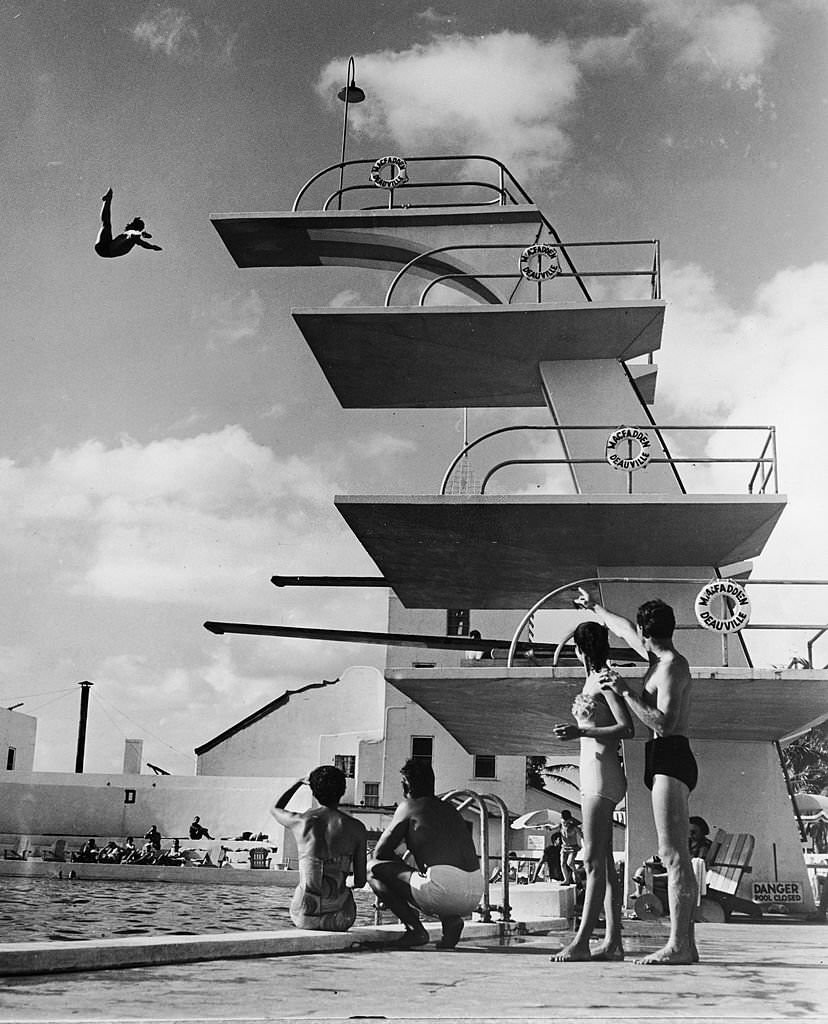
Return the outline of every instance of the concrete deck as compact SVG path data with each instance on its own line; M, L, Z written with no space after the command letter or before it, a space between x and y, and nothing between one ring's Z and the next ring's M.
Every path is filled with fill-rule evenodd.
M612 572L611 567L728 565L759 556L787 501L780 495L703 495L699 494L569 495L526 496L490 495L458 496L335 496L335 505L406 608L529 608L540 596L574 579L629 574Z
M661 343L665 303L660 301L605 303L542 303L511 305L299 309L291 313L343 408L429 408L536 407L545 405L538 369L540 362L574 359L631 359L657 350ZM643 388L651 393L655 382L652 371Z
M571 703L584 686L581 669L480 667L464 668L386 670L387 681L422 707L473 754L521 754L528 750L548 750L553 725L571 720ZM689 737L731 741L775 741L828 719L828 671L769 670L720 668L693 668L693 702ZM641 666L617 669L624 678L641 680ZM647 731L637 722L635 738L645 740Z
M483 1021L649 1021L694 1022L825 1021L828 1017L826 958L827 926L781 921L697 926L701 964L670 968L621 963L552 964L548 958L568 937L561 933L516 938L501 947L472 934L453 952L438 952L432 945L410 953L369 946L354 952L337 951L174 966L159 966L52 976L6 977L0 997L0 1022L115 1021L313 1021L319 1023L357 1019ZM663 942L663 927L627 921L624 940L632 957L653 949Z

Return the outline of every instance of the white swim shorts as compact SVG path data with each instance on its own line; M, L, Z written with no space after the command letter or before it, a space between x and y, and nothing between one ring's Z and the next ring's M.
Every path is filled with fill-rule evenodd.
M415 872L410 878L410 885L415 902L424 913L438 917L470 914L478 906L484 890L482 875L479 869L467 871L448 865L435 865L428 868L425 874Z

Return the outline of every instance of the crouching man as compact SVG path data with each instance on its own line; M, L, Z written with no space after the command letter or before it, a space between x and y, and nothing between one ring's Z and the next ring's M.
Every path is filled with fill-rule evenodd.
M463 916L471 913L478 905L483 893L483 881L474 844L466 824L454 806L435 795L435 779L430 764L411 758L401 769L404 800L397 808L391 823L379 839L368 867L368 882L381 902L399 918L406 929L397 946L407 948L427 944L429 936L420 919L420 912L440 918L443 938L436 946L445 950L455 947L463 930Z
M346 788L346 778L340 770L330 765L324 765L314 769L306 779L298 780L278 799L271 812L276 821L291 831L297 843L300 879L290 906L291 919L297 928L346 932L355 921L356 911L352 890L346 886L346 878L353 872L353 888L363 888L366 883L366 829L362 823L337 808ZM300 787L308 784L319 806L299 813L286 810L286 805Z

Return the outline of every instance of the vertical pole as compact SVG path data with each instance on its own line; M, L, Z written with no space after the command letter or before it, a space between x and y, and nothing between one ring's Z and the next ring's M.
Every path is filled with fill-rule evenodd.
M81 688L81 694L79 718L77 746L75 768L75 773L82 774L84 769L84 763L89 697L89 690L93 683L89 681L83 681L78 684Z

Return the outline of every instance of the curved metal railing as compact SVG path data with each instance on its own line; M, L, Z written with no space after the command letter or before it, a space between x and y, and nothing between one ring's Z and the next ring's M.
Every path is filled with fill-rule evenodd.
M535 282L537 290L537 302L543 301L543 287L559 280L610 277L645 277L650 279L650 298L654 300L660 297L661 291L659 262L654 255L652 267L643 269L592 270L562 271L547 279ZM516 243L495 243L455 244L438 247L417 255L397 272L387 291L384 304L390 307L392 296L398 285L407 274L416 270L419 263L436 254L451 251L476 251L497 252L507 250L525 250L531 242ZM482 281L497 279L514 280L518 286L525 281L532 284L518 271L495 273L455 273L442 275L425 285L419 299L419 306L425 306L425 300L432 288L447 280L462 280L471 276ZM556 241L552 247L564 254L568 249L579 248L599 249L623 246L653 246L655 252L659 244L658 240L650 239L599 241L582 242ZM510 298L515 296L516 286Z
M661 431L703 431L707 433L730 431L762 431L767 433L759 456L686 456L678 457L671 455L668 448L664 445L664 455L650 458L648 464L664 464L674 469L679 465L751 465L755 467L747 485L747 494L779 493L776 433L775 426L759 425L642 425L638 426L626 424L632 429L644 432L654 430L661 440ZM525 424L496 428L467 443L454 457L443 475L439 493L445 495L453 472L461 461L479 444L498 435L523 430L550 431L560 434L564 431L615 431L619 425L547 424L541 425ZM516 458L499 461L485 473L480 486L480 493L484 495L486 486L493 475L503 468L519 465L559 465L571 468L577 465L603 465L609 467L605 457L576 457L568 454L562 458ZM632 494L635 470L627 470L627 492Z
M629 577L592 576L571 581L554 589L535 602L522 618L515 630L507 654L506 667L512 669L516 650L521 635L529 622L544 605L554 597L566 591L590 584L617 583L697 584L702 586L710 582L710 577ZM828 580L752 579L748 578L742 579L736 577L736 581L742 586L828 586ZM799 623L801 624L748 624L742 629L769 630L821 630L820 634L828 629L828 624ZM722 634L724 664L726 664L726 646L727 634ZM728 579L717 572L718 579ZM678 625L676 629L687 628ZM554 658L559 654L556 650Z
M480 857L484 888L480 906L480 911L483 921L487 922L491 921L491 905L489 897L490 882L489 831L489 815L487 801L495 805L500 812L501 824L501 841L502 857L505 858L508 847L508 835L509 827L508 810L502 798L492 794L479 794L472 790L460 789L449 791L439 797L443 800L456 802L458 811L461 811L471 803L476 805L480 817L481 845ZM502 870L502 898L501 917L504 922L511 921L511 907L509 901L509 885L508 870Z

